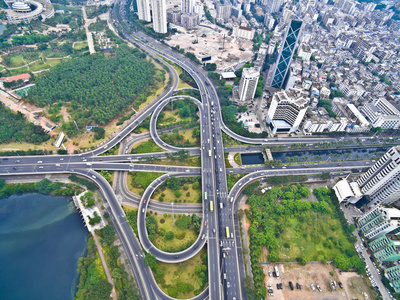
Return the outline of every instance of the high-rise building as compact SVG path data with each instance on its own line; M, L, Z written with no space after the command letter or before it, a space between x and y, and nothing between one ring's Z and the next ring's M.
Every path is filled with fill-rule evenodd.
M385 235L373 241L368 244L369 249L373 254L373 255L377 261L379 263L383 261L396 261L400 259L400 241L396 240L392 241L388 236Z
M400 265L396 265L396 266L389 268L385 270L385 276L390 282L390 284L394 289L396 293L400 293Z
M253 100L256 90L260 74L255 68L244 68L243 70L241 79L239 85L239 100L243 102L251 100Z
M166 4L166 0L152 0L152 7L153 27L154 31L158 33L167 33L167 23Z
M279 12L281 5L282 7L283 1L281 0L267 0L265 1L264 1L267 13L275 13Z
M308 107L308 101L302 97L294 98L290 97L285 91L281 91L274 94L267 114L267 123L270 124L273 134L286 132L294 132L299 129L300 124L304 117Z
M195 1L193 0L182 0L182 13L185 13L190 14L194 12Z
M362 193L365 195L358 206L366 204L370 208L380 204L392 204L400 199L400 146L393 147L380 158L365 174L360 177L357 181Z
M231 11L232 7L231 3L223 3L223 4L218 1L216 4L217 18L218 19L228 20L231 16Z
M285 35L284 41L279 54L277 61L273 70L273 75L272 80L270 85L271 87L281 89L284 85L286 77L290 68L290 64L298 41L299 36L302 26L302 21L292 20L289 25L287 31Z
M358 226L363 234L369 239L375 239L381 237L386 234L391 233L398 233L400 217L400 210L393 208L386 208L378 206L373 209L360 218L358 222Z
M181 15L181 25L186 28L189 29L193 28L199 24L199 20L198 15L194 13L190 14L185 13Z
M137 0L138 17L140 20L144 20L148 22L151 22L150 4L149 1L151 0Z

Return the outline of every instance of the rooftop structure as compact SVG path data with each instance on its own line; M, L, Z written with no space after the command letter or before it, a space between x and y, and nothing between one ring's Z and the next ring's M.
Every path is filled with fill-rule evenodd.
M303 98L304 97L293 98L284 91L274 93L267 115L267 122L270 126L273 134L281 132L293 132L299 129L299 126L302 121L307 109L308 105L308 101Z
M400 154L399 152L400 146L393 147L387 152L362 176L357 181L357 182L361 189L362 193L366 195L365 199L363 199L363 204L367 203L367 207L373 207L380 204L394 204L400 197Z
M37 19L41 16L43 20L50 18L54 16L54 10L53 6L50 1L42 0L25 0L23 1L6 1L7 5L11 8L6 10L7 16L7 21L11 23L17 23L24 22L28 23L33 20Z
M375 239L380 237L391 232L395 231L399 228L400 214L400 210L393 208L385 208L378 206L373 209L365 214L358 222L358 226L364 235L369 239Z
M395 261L400 259L400 251L399 253L400 247L400 241L394 240L396 241L392 241L388 236L385 235L373 241L368 244L370 250L373 254L375 258L379 263L383 261Z

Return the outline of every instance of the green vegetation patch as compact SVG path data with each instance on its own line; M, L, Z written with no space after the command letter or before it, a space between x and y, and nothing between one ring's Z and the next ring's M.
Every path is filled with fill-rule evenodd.
M142 195L145 189L156 179L162 175L164 174L162 173L142 172L130 172L129 174L131 177L130 184L135 190L136 188L138 195Z
M303 265L310 261L320 261L326 263L329 259L338 267L345 271L354 268L358 270L361 274L365 273L363 261L358 257L353 245L356 237L351 234L355 229L354 225L348 225L332 192L325 187L313 189L318 202L306 201L302 200L310 195L310 190L303 185L297 184L272 189L263 195L258 193L247 198L251 208L245 211L251 224L248 231L250 239L250 252L254 286L248 285L246 291L249 299L265 298L266 290L262 283L265 275L258 264L263 254L263 246L268 249L268 262L289 261L296 261Z
M182 215L175 215L175 227L173 224L173 219L171 214L165 214L163 215L153 215L147 217L146 221L150 226L150 230L148 228L149 236L156 247L163 251L174 253L182 251L188 248L196 241L201 225L201 218L195 215L190 216Z
M200 294L206 286L208 281L207 260L207 253L206 249L202 249L196 256L184 262L173 264L162 263L157 261L151 254L146 254L144 261L152 270L155 276L156 281L163 291L172 297L179 299L188 299Z
M102 54L84 56L64 61L55 67L44 76L36 79L34 88L30 90L27 99L31 103L42 107L55 104L67 104L72 119L62 125L63 130L69 135L77 134L77 129L72 120L75 120L79 128L92 124L104 125L133 105L138 105L146 101L146 99L164 78L164 73L157 74L155 66L145 59L146 55L139 50L122 45L116 51L115 58L106 57Z
M38 182L32 183L26 183L6 184L4 179L0 177L0 199L11 195L32 192L38 192L42 194L49 194L57 196L72 196L81 192L82 188L78 185L70 183L66 184L61 182L52 182L48 179L45 178Z
M155 144L155 142L151 139L147 140L149 141L144 141L137 144L133 147L130 153L133 154L152 153L158 152L162 152L165 151Z
M171 202L201 203L202 199L201 179L200 175L196 177L171 177L166 180L162 185L158 187L154 193L153 198L160 201Z
M23 142L38 144L49 140L50 136L46 134L42 127L34 125L33 123L27 121L21 112L15 113L6 107L1 103L0 106L0 143Z
M227 180L227 183L228 191L230 191L234 185L235 185L237 181L246 175L248 174L243 173L239 173L237 174L229 174L226 176Z
M112 289L112 285L107 281L106 275L102 265L101 260L96 247L94 241L91 236L88 241L87 248L87 252L86 256L80 258L78 264L79 282L77 291L74 299L78 300L95 299L108 299Z

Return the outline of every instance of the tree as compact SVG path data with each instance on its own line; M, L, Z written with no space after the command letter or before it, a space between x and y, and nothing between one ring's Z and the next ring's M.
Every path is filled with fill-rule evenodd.
M174 239L175 235L173 231L170 231L166 232L166 233L164 237L167 241L169 241L173 239Z
M189 216L185 215L183 215L183 216L175 221L175 223L178 228L185 229L189 229L191 225L191 218Z
M39 193L44 194L49 194L51 190L51 184L52 184L50 180L46 178L45 178L38 182L36 187Z
M149 253L145 253L145 256L144 261L145 265L149 266L152 270L157 266L157 260L155 256L153 254Z

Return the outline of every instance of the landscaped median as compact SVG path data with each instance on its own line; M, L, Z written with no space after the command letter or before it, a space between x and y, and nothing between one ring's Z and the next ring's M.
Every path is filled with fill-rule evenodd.
M158 262L152 254L146 254L145 259L145 263L150 266L154 274L157 283L164 292L170 296L180 299L187 299L199 294L204 290L208 281L207 266L207 253L205 248L192 258L184 262L172 264ZM182 215L175 215L175 227L173 224L173 219L171 214L158 215L157 213L147 213L146 218L146 224L149 236L154 246L164 251L173 253L181 251L191 246L197 238L201 223L201 218L195 215L190 216ZM125 206L123 206L129 223L137 235L137 209Z

